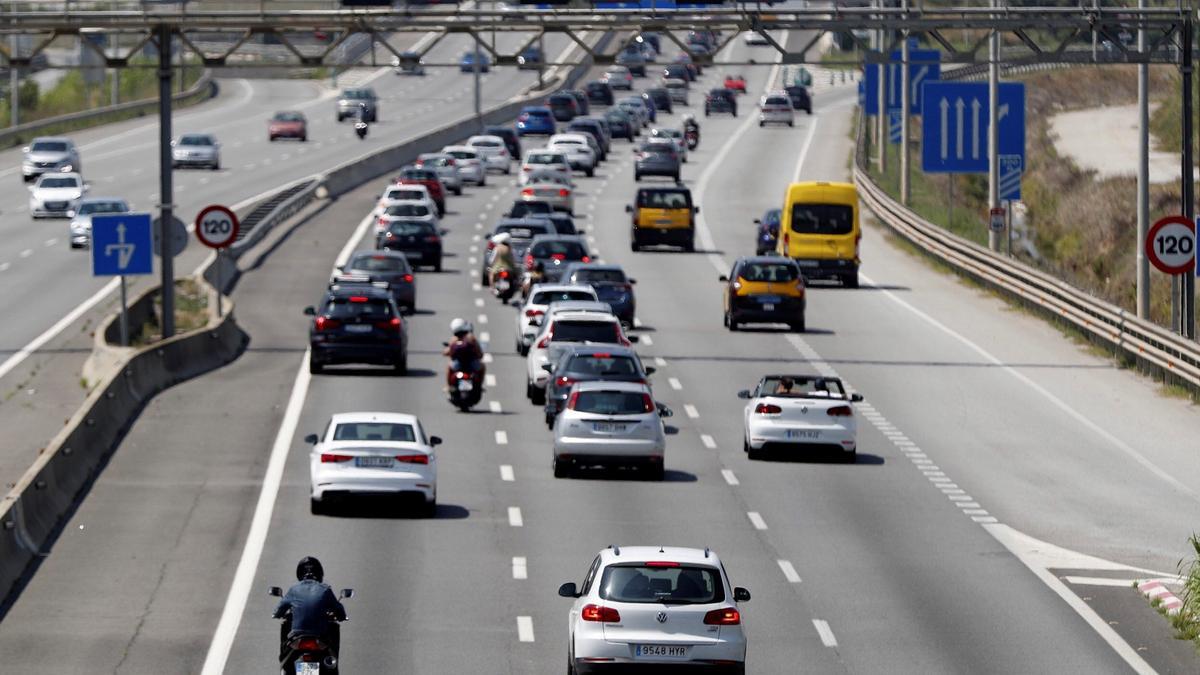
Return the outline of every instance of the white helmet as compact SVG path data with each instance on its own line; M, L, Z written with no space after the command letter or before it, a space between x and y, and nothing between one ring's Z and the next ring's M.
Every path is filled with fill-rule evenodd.
M690 121L694 121L694 117L695 116L690 113L684 113L681 118L685 123Z
M492 242L497 245L502 244L507 244L511 239L511 235L506 232L502 232L492 237Z
M454 318L450 324L450 329L452 334L456 335L473 332L473 327L470 322L461 318Z

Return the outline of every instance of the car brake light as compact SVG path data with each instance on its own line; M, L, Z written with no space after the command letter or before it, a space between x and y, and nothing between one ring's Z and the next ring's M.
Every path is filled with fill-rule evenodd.
M643 412L647 413L655 411L656 407L652 397L648 394L642 393ZM661 564L658 566L678 566L674 563L668 564ZM654 566L651 562L646 565Z
M581 262L587 263L590 262L590 256L585 255L581 258Z
M765 403L759 403L754 410L755 414L762 414L766 415L781 414L783 409L778 405Z
M529 309L525 311L525 316L529 317L540 316L544 315L544 311L535 309Z
M536 191L532 188L524 188L521 193L524 196L534 196Z
M535 265L535 260L532 254L527 254L524 261L524 265L526 269L533 270Z
M675 568L679 567L679 563L672 561L649 561L644 563L645 567L658 568Z
M623 334L621 330L620 325L614 323L614 328L619 345L620 344L628 347L633 345Z
M840 406L831 407L828 411L828 415L833 416L852 416L853 412L851 407L847 405Z
M566 188L561 188L558 192L559 197L566 197L570 194L569 190L565 189Z
M549 344L552 339L552 330L538 342L537 348L542 349L547 348Z
M318 316L315 321L315 326L318 331L330 330L338 327L342 324L339 320L333 319L323 316Z
M388 223L386 216L380 216L377 221L377 225L382 226L386 226Z
M350 455L346 455L327 453L322 453L321 458L321 463L334 463L345 462L354 458Z
M351 296L348 300L352 303L366 303L369 299L365 296Z
M448 159L445 163L446 166L455 166L456 164L456 160L452 159Z
M532 171L532 167L528 166L524 166L522 170L525 172L529 172Z
M704 624L709 625L740 625L740 612L734 608L724 608L708 611L704 617Z
M410 274L405 274L402 278L404 282L409 283L413 282L414 278L414 275Z
M561 376L555 379L556 386L561 387L568 387L577 381L576 379L565 376Z
M567 402L566 408L574 410L579 397L579 392L572 392Z
M619 613L615 608L592 604L588 604L582 608L580 616L585 621L607 623L616 623L621 621Z
M395 460L402 463L423 464L427 465L429 462L429 457L425 454L417 453L419 454L403 455L399 455L395 456Z
M376 322L375 326L382 329L400 329L401 325L401 321L399 317L393 317L389 320Z
M556 253L551 255L552 260L561 261L566 259L566 254Z

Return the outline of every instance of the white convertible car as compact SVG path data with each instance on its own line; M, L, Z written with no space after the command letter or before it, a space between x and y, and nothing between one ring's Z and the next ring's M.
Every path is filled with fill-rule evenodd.
M852 403L863 400L861 394L849 394L839 379L814 375L765 375L754 390L742 390L738 398L749 399L744 411L744 448L750 459L761 459L770 450L831 451L848 463L854 463L857 457L856 422Z

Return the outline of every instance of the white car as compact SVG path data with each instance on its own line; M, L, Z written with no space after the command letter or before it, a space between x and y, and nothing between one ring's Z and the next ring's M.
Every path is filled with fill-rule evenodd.
M330 502L349 496L411 496L419 498L426 515L432 516L436 509L437 485L437 459L433 448L442 442L438 436L427 436L419 420L413 415L382 412L353 412L333 415L321 437L311 433L305 440L313 446L310 456L311 496L311 509L314 514L324 513Z
M443 153L425 153L419 155L415 163L415 167L430 169L436 172L446 188L457 196L462 194L463 180L459 173L456 160L450 155Z
M421 201L396 201L391 203L381 211L376 219L375 228L375 234L377 238L387 231L392 224L397 221L425 222L435 226L439 223L437 216L436 205Z
M557 174L545 173L534 173L525 183L520 192L520 201L539 201L548 203L555 210L564 211L574 216L574 196L573 187L569 180Z
M568 162L572 169L583 171L589 177L593 177L597 160L596 154L584 135L572 133L558 134L551 137L547 146L548 150L564 152L567 156Z
M436 214L436 203L432 198L427 187L423 185L413 184L389 185L382 194L376 208L376 213L380 213L390 205L397 202L426 202Z
M547 306L542 320L539 324L551 320L556 316L562 313L575 312L589 313L603 315L615 315L610 304L603 301L588 301L584 300L574 301L556 301Z
M608 67L601 78L601 81L606 83L614 90L618 89L629 90L633 90L633 76L629 69L624 66L615 65Z
M500 170L506 175L511 174L511 165L512 159L502 138L492 135L479 135L468 138L466 145L475 150L484 163L487 170Z
M687 81L679 78L668 78L663 81L663 86L667 89L671 102L685 106L689 106L689 86Z
M584 675L600 672L595 666L625 668L641 666L650 667L694 666L698 672L744 674L747 645L739 603L751 600L748 589L732 586L715 551L659 545L620 547L614 545L599 552L584 576L581 586L567 582L558 589L559 596L575 599L568 613L568 672ZM712 664L729 663L728 669L718 670Z
M664 127L656 127L651 130L651 137L649 140L652 142L659 138L670 140L674 145L682 163L686 163L688 150L684 132L680 129Z
M860 394L849 394L839 379L815 375L788 375L774 374L762 377L756 389L739 391L739 398L748 399L744 412L744 449L750 459L761 459L771 450L781 450L796 454L818 451L831 451L846 462L854 463L857 457L856 426L853 403L864 400Z
M572 170L567 156L564 152L545 149L540 149L527 152L523 162L519 182L520 186L527 184L534 175L540 173L550 173L557 174L565 178L569 184L572 174Z
M69 217L69 212L74 210L88 189L80 173L43 173L29 189L29 210L32 218Z
M769 123L785 124L790 127L794 125L794 118L793 109L790 97L784 92L773 92L762 96L759 105L759 127Z
M171 142L172 150L172 168L189 167L206 167L214 171L220 170L220 144L212 134L200 133L186 134Z
M633 340L625 336L617 317L583 312L564 312L543 323L538 333L534 338L527 352L527 386L526 395L536 404L544 404L545 387L549 374L542 366L553 362L551 354L552 344L575 343L614 344L630 346Z
M473 147L461 145L443 147L442 152L451 156L455 159L459 174L462 180L468 181L477 186L486 186L486 169L481 158Z
M765 36L761 32L755 31L748 31L743 34L743 40L746 45L759 46L769 45L770 44Z
M532 287L528 298L516 317L516 347L518 352L524 356L527 352L530 344L538 332L547 308L550 303L558 301L573 301L577 300L598 301L598 297L592 286L552 284L539 284Z
M567 477L573 469L595 466L635 466L646 472L651 480L663 480L666 437L662 419L671 415L670 410L655 403L649 385L639 382L599 381L578 382L572 386L565 406L554 421L553 470L555 477Z
M88 248L91 242L92 224L92 217L96 215L130 213L130 206L125 200L114 198L85 198L80 201L75 209L66 212L72 219L69 225L70 248Z

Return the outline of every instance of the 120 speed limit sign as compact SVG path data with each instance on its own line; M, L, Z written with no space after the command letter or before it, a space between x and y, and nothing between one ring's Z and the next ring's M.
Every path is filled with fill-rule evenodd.
M1177 274L1192 273L1196 251L1196 235L1194 223L1184 216L1169 216L1154 223L1148 232L1144 245L1146 254L1150 262L1158 269L1167 274Z
M239 228L239 222L235 213L229 208L218 205L211 205L201 210L196 219L195 226L195 232L197 237L202 244L215 249L225 248L233 244L236 239Z

